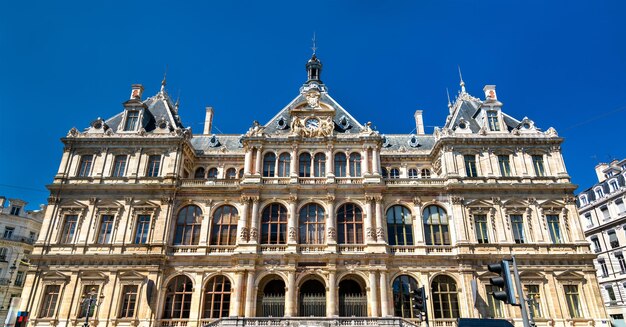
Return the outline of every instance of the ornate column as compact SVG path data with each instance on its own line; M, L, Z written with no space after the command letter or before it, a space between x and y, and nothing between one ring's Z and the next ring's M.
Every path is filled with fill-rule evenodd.
M288 272L287 281L287 287L285 299L285 317L291 317L295 315L295 306L294 306L296 298L296 292L295 271L293 270Z
M369 272L369 285L368 300L370 308L370 316L373 317L378 317L379 315L378 308L379 302L378 304L377 289L377 284L376 271L373 271L373 270Z
M382 205L383 197L381 196L374 196L375 203L375 207L376 229L376 236L379 243L386 243L387 238L385 232L386 228Z
M256 164L255 173L258 175L262 175L262 159L263 161L262 154L262 148L260 145L256 150L257 153L256 158Z
M242 293L244 285L244 271L240 271L235 273L235 287L236 287L233 291L233 299L231 303L230 311L229 315L232 317L236 317L240 316L242 298Z
M326 227L327 231L326 234L326 241L327 245L336 245L337 243L336 229L335 210L335 196L329 193L326 198L327 204L327 214Z
M253 149L246 146L245 151L244 170L244 176L246 176L250 175L251 169L251 161L252 153Z
M330 270L328 276L328 291L326 301L327 317L334 317L338 316L337 303L336 301L337 297L336 273L334 270Z
M297 164L298 160L297 153L297 145L294 144L292 147L291 155L290 168L290 176L293 177L298 177Z
M248 217L250 198L249 196L241 196L240 201L243 205L242 211L239 217L237 229L237 244L242 244L247 243L249 236Z
M370 174L369 163L369 146L365 146L363 147L362 156L362 176L365 176Z
M372 150L372 173L375 175L380 175L380 171L379 156L377 147L373 147Z
M332 144L329 144L325 152L326 157L325 168L327 177L334 177L334 167L333 162L334 158L333 157L332 152L333 147Z
M254 307L254 303L256 299L256 295L254 291L255 289L254 284L255 286L255 271L250 269L247 273L246 287L245 300L245 308L244 313L245 317L254 317L255 315L253 311Z
M381 317L385 317L390 316L389 311L389 300L388 288L387 273L384 269L379 272L380 276L380 297L381 313Z
M414 234L413 237L415 245L421 245L425 244L424 233L424 224L422 216L421 199L417 196L413 198L415 216L412 216L413 230Z
M212 209L212 205L213 199L209 199L205 201L205 206L203 209L202 219L200 229L200 233L199 246L207 246L209 243L209 227L211 219L210 213Z
M258 243L259 219L259 197L252 197L253 204L252 207L251 219L249 238L249 243L256 244Z
M297 217L297 195L291 194L289 198L289 210L288 229L287 227L288 235L288 239L287 243L291 245L297 244L297 228L298 224Z
M374 219L372 211L372 202L374 201L374 197L367 194L365 198L366 202L365 208L366 210L366 216L364 220L365 238L365 243L374 243L376 240L376 234L374 229L373 224Z
M193 289L190 305L189 319L191 323L190 326L196 325L198 320L202 317L201 306L203 293L202 295L203 288L202 285L202 273L198 273L193 276L193 285L197 285Z

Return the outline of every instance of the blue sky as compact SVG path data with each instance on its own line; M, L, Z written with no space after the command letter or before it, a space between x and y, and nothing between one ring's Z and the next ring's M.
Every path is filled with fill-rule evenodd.
M244 133L254 119L264 123L296 96L307 75L303 67L311 54L311 36L317 33L318 55L325 66L321 76L332 96L361 122L371 121L381 133L410 133L414 127L413 112L422 108L427 132L444 124L447 113L446 87L453 97L459 91L457 65L461 67L468 92L482 98L485 84L495 84L505 112L519 119L528 116L541 128L555 127L564 140L563 151L568 171L576 184L585 189L595 183L595 164L626 156L624 143L626 116L626 37L625 2L617 1L362 1L198 1L94 2L10 1L0 4L0 136L3 144L0 162L0 195L26 199L32 209L47 200L45 185L51 182L59 164L63 147L59 139L72 127L83 129L97 117L108 118L120 111L133 83L143 83L147 96L157 93L166 65L169 94L180 95L182 121L197 133L201 132L205 105L215 106L214 130L226 133Z

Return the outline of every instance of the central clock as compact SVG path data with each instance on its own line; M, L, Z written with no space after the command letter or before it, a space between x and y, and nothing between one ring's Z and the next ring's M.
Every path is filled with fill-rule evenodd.
M320 124L320 123L319 119L315 118L310 118L305 121L305 127L310 130L313 130L319 128Z

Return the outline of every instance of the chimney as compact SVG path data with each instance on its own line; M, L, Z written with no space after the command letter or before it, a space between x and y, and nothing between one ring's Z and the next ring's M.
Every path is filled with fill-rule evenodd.
M130 99L141 100L142 94L144 89L142 85L140 84L132 84L131 87L131 94Z
M497 87L494 85L485 85L485 87L483 88L485 95L485 100L488 101L497 101L497 97L495 89Z
M212 133L211 132L212 123L213 115L213 107L206 107L206 113L204 126L204 130L203 134L207 135Z
M595 168L596 173L599 182L602 182L606 180L606 177L603 171L609 167L609 165L605 163L599 163Z
M414 115L416 126L416 134L419 135L425 135L424 126L422 115L423 110L416 110Z

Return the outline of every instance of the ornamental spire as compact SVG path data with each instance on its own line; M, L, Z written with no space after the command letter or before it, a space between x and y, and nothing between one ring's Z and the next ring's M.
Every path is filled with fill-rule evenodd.
M460 80L461 92L461 94L465 94L466 93L465 84L463 80L461 70L459 64L458 68Z

